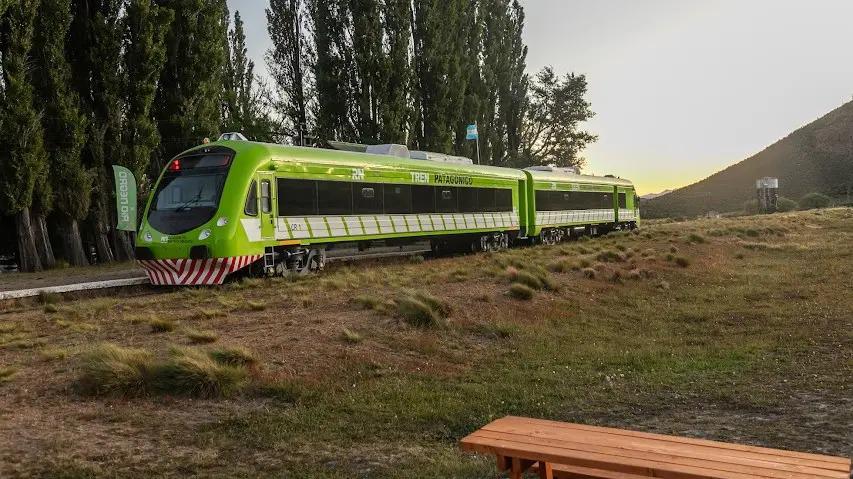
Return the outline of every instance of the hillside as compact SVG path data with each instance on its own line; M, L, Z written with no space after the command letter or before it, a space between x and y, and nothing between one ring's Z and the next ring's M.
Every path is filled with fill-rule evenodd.
M853 102L849 102L811 123L799 129L760 152L705 179L663 196L646 201L641 208L645 217L692 216L711 211L725 212L741 210L745 201L755 197L755 180L765 176L779 177L781 195L795 200L810 192L819 192L834 197L843 202L849 201L848 195L853 195Z

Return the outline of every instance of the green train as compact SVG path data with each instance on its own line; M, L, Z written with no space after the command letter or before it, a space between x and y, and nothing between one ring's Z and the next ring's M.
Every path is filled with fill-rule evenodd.
M572 170L548 167L532 167L524 170L476 165L466 158L409 150L400 145L359 145L335 142L330 149L300 147L236 140L223 140L196 147L176 156L166 166L148 198L136 244L136 256L154 285L198 285L221 284L230 274L300 274L323 269L328 251L356 245L360 251L428 241L433 250L463 249L485 251L503 249L522 242L556 243L570 236L636 227L640 220L637 196L631 182L619 178L581 175Z

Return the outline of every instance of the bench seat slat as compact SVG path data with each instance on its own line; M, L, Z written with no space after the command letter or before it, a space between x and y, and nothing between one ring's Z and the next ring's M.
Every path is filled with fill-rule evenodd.
M792 458L836 465L836 470L850 471L852 461L848 458L801 452L722 442L703 439L674 436L630 430L538 419L534 419L515 416L507 416L490 423L487 427L493 424L506 423L521 423L529 426L538 425L546 425L562 429L594 432L612 435L656 440L670 443L703 446L726 450L732 452L743 452L756 453L767 456L774 456L782 458Z
M709 461L722 464L729 464L735 471L741 466L751 466L791 472L820 475L828 471L836 471L839 475L823 474L827 477L843 477L842 471L833 464L792 458L781 459L777 456L770 457L750 452L732 453L723 449L705 446L676 444L662 441L640 438L614 436L597 432L575 431L568 434L561 429L539 424L529 427L516 423L502 422L498 424L491 424L478 431L479 434L490 432L511 434L522 437L555 441L560 441L573 448L593 450L632 457L643 457L647 454L650 458L660 455L668 461L673 457Z
M562 456L567 460L554 462L574 464L573 459L590 454L614 464L654 464L654 470L676 472L690 468L701 469L707 477L726 477L725 473L745 473L749 477L773 479L812 479L816 478L835 479L848 479L844 473L822 469L810 469L806 472L784 471L768 467L760 467L745 465L734 465L723 462L686 458L676 455L644 452L553 439L533 437L522 435L481 430L469 436L466 440L473 437L484 442L508 443L532 452L546 447Z

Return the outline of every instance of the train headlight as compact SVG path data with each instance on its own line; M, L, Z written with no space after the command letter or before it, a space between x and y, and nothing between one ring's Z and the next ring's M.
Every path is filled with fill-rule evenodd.
M220 227L225 226L228 224L228 218L224 216L222 217L221 217L217 220L216 225Z
M149 232L145 232L144 237L145 241L147 242L151 242L153 241L153 237L151 233Z
M204 240L211 236L211 230L209 229L204 229L200 234L198 239L200 240Z

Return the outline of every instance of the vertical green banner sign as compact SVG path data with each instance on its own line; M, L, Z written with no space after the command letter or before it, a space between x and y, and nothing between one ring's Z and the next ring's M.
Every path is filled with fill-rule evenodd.
M115 184L116 199L117 225L117 230L136 231L137 199L136 179L130 170L121 166L113 165Z

